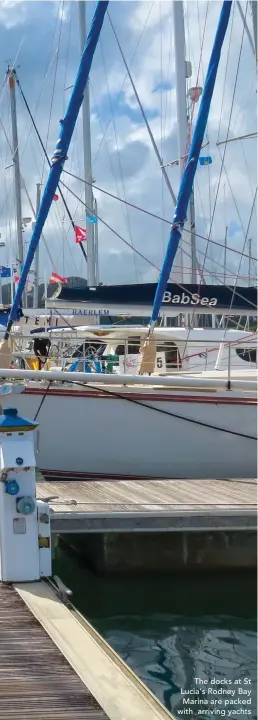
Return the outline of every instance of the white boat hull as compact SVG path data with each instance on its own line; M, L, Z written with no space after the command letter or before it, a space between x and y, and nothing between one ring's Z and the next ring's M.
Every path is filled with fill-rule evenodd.
M232 433L255 437L257 423L255 395L237 392L179 392L156 388L113 388L121 397L113 397L111 388L103 394L98 387L93 389L77 387L71 388L62 386L51 388L43 399L45 391L35 383L31 383L21 395L8 395L8 405L14 404L23 416L33 419L42 404L37 418L39 425L37 465L46 477L75 478L114 477L124 478L144 476L150 477L192 478L254 477L256 473L256 441ZM146 403L156 409L141 407L140 403ZM230 431L215 430L214 427Z

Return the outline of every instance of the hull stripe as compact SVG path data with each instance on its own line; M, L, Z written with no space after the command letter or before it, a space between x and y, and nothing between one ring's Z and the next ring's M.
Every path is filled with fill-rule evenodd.
M219 397L215 394L211 396L205 395L174 394L162 393L132 393L128 392L121 395L121 399L133 399L139 401L163 402L194 403L217 404L226 405L257 405L258 401L256 397L250 397L236 398L231 396L225 397ZM115 400L119 399L116 395L100 392L102 391L82 391L59 389L49 389L47 393L47 397L62 397L83 398L107 400ZM45 394L45 389L35 388L26 388L23 394L42 396Z

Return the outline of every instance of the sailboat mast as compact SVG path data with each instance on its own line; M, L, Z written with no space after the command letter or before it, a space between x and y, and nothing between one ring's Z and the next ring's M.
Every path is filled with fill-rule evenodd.
M251 3L252 14L253 24L253 31L254 39L255 51L256 63L257 61L257 0L252 0Z
M178 139L178 153L180 168L180 175L182 178L185 164L185 157L189 129L188 124L186 93L186 71L185 48L184 14L183 9L183 2L180 0L174 0L173 5L174 33L175 61L176 91L177 113ZM192 283L196 283L196 266L195 219L194 195L192 192L189 209L189 222L185 224L191 232L191 269L187 271L184 260L184 254L182 248L179 248L180 266L182 268L180 282L189 281L187 274L191 273L191 277Z
M38 295L39 287L39 244L35 252L35 266L34 291L33 304L34 308L38 308L39 306L39 299ZM37 183L36 204L36 216L38 215L39 207L40 207L41 189L41 183Z
M16 72L13 68L8 68L7 75L9 83L10 97L11 114L12 134L13 156L15 183L16 216L17 232L18 258L20 267L20 271L23 264L24 253L23 248L22 221L21 194L20 173L19 153L16 106L16 95L15 91L16 83Z
M88 221L88 216L93 215L93 206L94 202L92 188L92 173L91 150L90 114L89 82L87 82L84 95L82 106L83 138L84 168L85 180L90 184L85 184L86 223L87 235L87 285L92 286L97 285L96 270L95 250L94 229L94 223ZM86 19L85 4L84 0L78 0L79 31L80 35L80 50L82 55L86 39Z

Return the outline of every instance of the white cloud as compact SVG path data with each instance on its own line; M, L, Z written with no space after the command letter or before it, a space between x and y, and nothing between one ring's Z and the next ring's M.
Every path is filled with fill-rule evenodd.
M128 78L124 85L122 103L119 94L126 73L106 17L101 38L105 67L99 44L91 73L91 85L93 90L91 119L92 145L93 172L96 183L123 198L124 192L128 200L170 220L173 215L173 205L165 184ZM195 193L197 233L207 235L219 178L220 184L211 237L223 243L226 223L239 220L236 205L246 232L256 180L255 140L228 144L225 156L225 169L220 170L224 146L216 147L217 138L226 139L242 32L241 20L235 7L230 48L228 53L230 29L227 34L220 64L208 125L209 146L205 152L213 157L212 166L197 169ZM143 2L111 2L110 11L128 63L132 59L148 15L148 20L132 64L132 74L154 136L165 162L176 159L178 154L172 5L171 1L153 3ZM124 205L96 191L100 216L123 237L151 260L158 268L162 264L170 226ZM52 2L53 12L45 12L46 3L36 2L37 12L30 14L30 37L32 44L24 43L21 55L22 86L32 108L37 104L38 93L45 73L57 11L61 4ZM101 278L104 282L120 282L157 279L158 272L137 256L100 222L99 235ZM70 49L68 54L68 22L73 4L66 0L63 17L64 22L51 119L48 151L54 148L58 132L58 120L62 117L69 98L69 92L64 93L64 78L67 65L66 87L73 83L79 59L79 50L76 2L72 16ZM255 63L245 36L230 126L230 137L256 131ZM61 199L51 210L45 231L56 265L55 269L66 274L85 272L84 262L74 243L73 233L68 228ZM19 130L22 172L32 197L42 170L42 153L32 132L28 141L28 121L19 103ZM199 21L197 14L197 3L184 3L186 12L186 56L191 59L193 70L191 85L196 82L207 2L199 3ZM203 85L203 76L206 72L221 6L219 1L209 3L199 82ZM36 118L42 137L46 138L55 70L53 62L39 102ZM8 40L4 28L14 18L18 0L0 3L0 60L5 57L7 47L17 29L12 24ZM80 177L83 173L82 131L80 118L70 149L66 168ZM65 191L72 214L83 224L84 208ZM83 184L64 175L64 181L79 195L83 195ZM174 190L178 191L179 177L177 166L167 170ZM0 208L5 196L3 176L7 158L0 169ZM212 245L208 254L223 263L223 250ZM240 230L230 242L241 250L245 234ZM173 89L162 92L153 92L158 84L172 81ZM13 223L13 191L5 213ZM200 263L206 246L205 241L197 238ZM8 112L0 102L0 112L8 128ZM18 3L26 14L33 0ZM5 141L0 135L0 150L4 159L6 155ZM110 123L109 89L114 115ZM40 253L50 271L48 259L43 248ZM31 214L23 197L24 214ZM254 217L249 232L256 233ZM101 118L101 130L95 106L96 102ZM207 266L215 272L216 266L208 261ZM109 124L104 143L102 131ZM223 88L228 58L227 82ZM1 14L5 7L5 22ZM228 178L234 195L232 199ZM185 232L184 243L189 239Z
M23 0L1 0L0 5L0 25L3 25L8 31L16 27L25 23L27 19L28 15L28 8L27 3Z

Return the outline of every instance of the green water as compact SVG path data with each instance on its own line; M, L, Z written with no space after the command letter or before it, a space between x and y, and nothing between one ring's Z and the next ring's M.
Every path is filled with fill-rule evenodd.
M252 574L189 576L135 578L121 577L98 577L85 568L81 560L69 551L58 547L54 569L73 591L73 601L76 606L173 714L180 718L180 709L198 720L202 717L230 717L234 720L244 717L256 720L256 577ZM217 693L218 689L235 691L234 696ZM200 690L193 695L182 694L192 689ZM194 705L186 703L187 698L196 701ZM199 699L207 699L208 705L201 704ZM208 682L200 684L193 678ZM248 690L249 696L239 691ZM243 702L251 699L251 704ZM206 695L209 688L213 691Z

